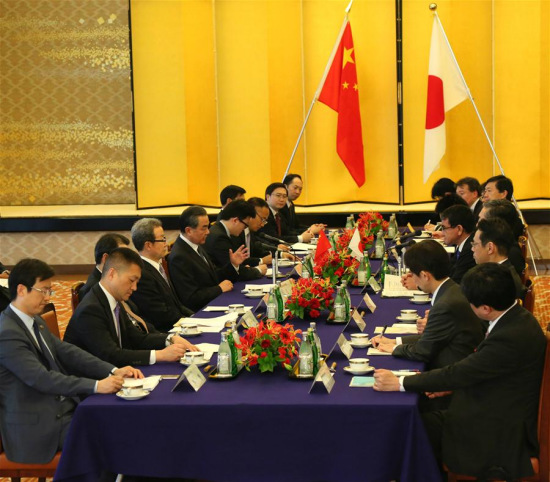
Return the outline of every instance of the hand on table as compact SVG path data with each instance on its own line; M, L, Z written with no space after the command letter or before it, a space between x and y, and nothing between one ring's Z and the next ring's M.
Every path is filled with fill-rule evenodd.
M200 351L196 346L184 338L178 335L175 335L171 340L173 344L176 344L180 346L183 346L186 350L191 351Z
M452 391L441 391L439 392L425 392L425 394L428 398L433 399L441 397L448 396L452 394Z
M309 243L311 240L313 236L311 232L307 231L306 231L302 233L301 236L304 243Z
M272 263L273 257L271 253L261 258L263 264L267 265L271 265Z
M233 284L232 282L228 280L223 280L225 281L220 282L218 286L222 289L222 292L227 292L232 290L233 288Z
M395 345L396 343L395 339L393 339L387 338L381 335L377 335L371 339L372 346L379 349L379 345Z
M390 370L380 369L376 369L374 373L375 383L373 387L377 391L400 391L399 378L393 374Z
M319 233L319 232L325 229L327 225L326 224L318 223L310 226L309 231L314 235L320 234Z
M263 275L265 275L267 271L267 265L265 264L260 265L256 266L256 269Z
M134 368L130 366L126 366L121 368L116 369L113 373L113 375L118 376L120 376L124 378L136 378L140 379L144 377L143 373L138 369Z
M184 355L187 350L183 344L178 343L174 343L161 350L156 350L156 362L168 362L179 361Z
M115 376L109 376L106 378L98 381L96 393L105 394L114 393L118 392L121 388L123 384L123 377L117 375Z

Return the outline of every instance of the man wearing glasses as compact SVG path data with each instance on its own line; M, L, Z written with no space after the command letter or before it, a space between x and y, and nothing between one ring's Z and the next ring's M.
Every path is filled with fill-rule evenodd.
M251 226L255 227L257 215L256 211L252 205L243 200L236 200L227 205L221 213L220 218L210 229L210 233L206 239L205 246L207 252L214 264L218 267L222 267L230 264L230 250L234 249L234 240L239 237L245 229ZM268 267L264 264L253 267L247 266L245 261L239 268L239 274L238 279L244 281L258 279L265 275ZM246 249L246 256L249 257L246 241L236 248Z
M138 284L138 288L131 296L131 300L137 305L140 314L160 331L168 332L180 318L191 316L194 312L181 304L162 264L162 259L168 253L167 242L161 221L154 218L139 219L132 227L131 232L132 241L144 262L141 278Z
M0 316L0 433L8 460L19 463L43 464L51 461L57 451L62 448L79 395L115 393L122 387L123 377L144 378L141 372L129 366L118 368L93 356L77 347L62 341L51 334L40 314L54 293L51 288L54 271L44 262L37 259L23 259L17 263L10 274L9 281L11 304Z
M455 246L456 250L451 259L451 269L450 278L458 284L460 284L462 278L468 270L476 265L471 248L475 230L475 219L473 213L467 206L459 205L455 205L446 209L441 215L441 223L444 243L449 246Z

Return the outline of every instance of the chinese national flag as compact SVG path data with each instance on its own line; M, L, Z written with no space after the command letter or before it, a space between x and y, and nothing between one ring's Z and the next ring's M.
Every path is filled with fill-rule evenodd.
M351 29L349 21L345 27L342 37L338 46L331 66L318 99L338 113L337 142L337 153L346 166L349 172L359 187L363 185L365 180L364 161L362 135L355 56Z
M322 229L319 233L319 237L314 258L316 264L320 262L323 258L325 254L330 250L331 246L330 242Z

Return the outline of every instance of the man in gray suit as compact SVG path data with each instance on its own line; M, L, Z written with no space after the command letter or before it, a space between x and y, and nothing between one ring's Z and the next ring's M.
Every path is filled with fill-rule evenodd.
M17 463L48 463L62 447L79 395L89 395L95 393L115 393L122 387L123 377L143 378L142 372L131 367L118 368L97 358L74 346L61 341L50 333L43 319L39 316L53 293L51 288L54 272L45 262L35 259L23 259L13 268L9 278L11 304L0 316L0 434L8 459Z

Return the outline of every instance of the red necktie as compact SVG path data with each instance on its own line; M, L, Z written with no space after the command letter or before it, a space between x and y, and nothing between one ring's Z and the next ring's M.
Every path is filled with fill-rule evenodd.
M278 212L275 216L275 219L277 227L277 231L279 238L281 235L281 221L279 213Z

